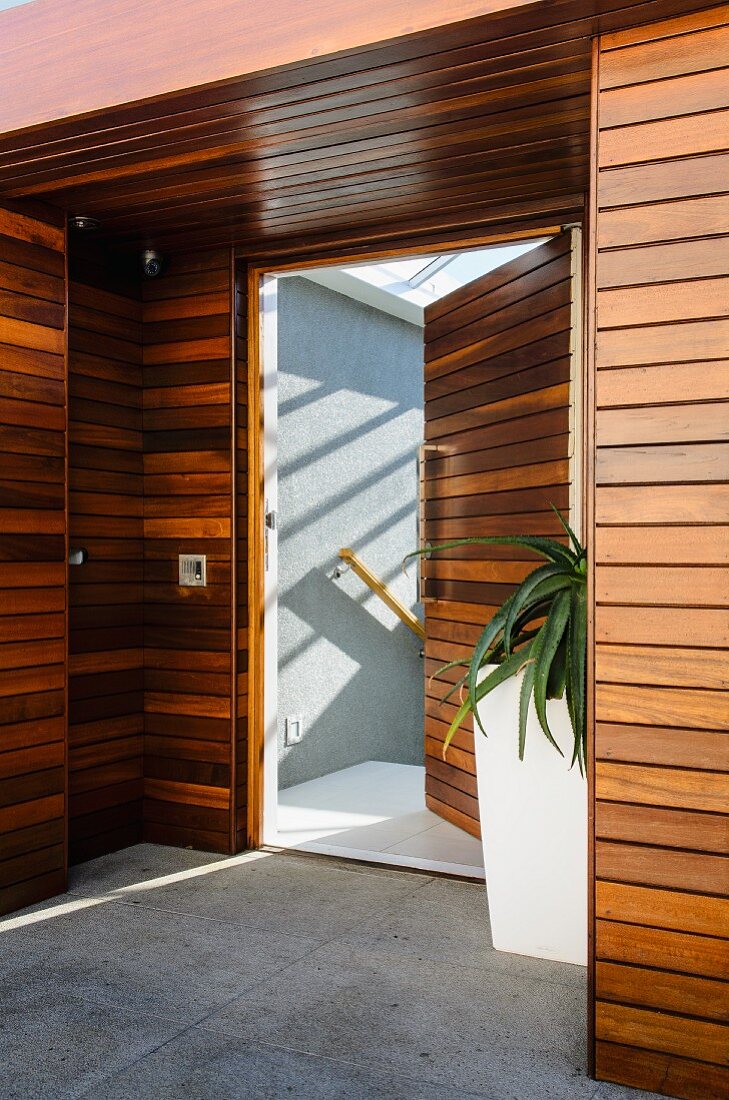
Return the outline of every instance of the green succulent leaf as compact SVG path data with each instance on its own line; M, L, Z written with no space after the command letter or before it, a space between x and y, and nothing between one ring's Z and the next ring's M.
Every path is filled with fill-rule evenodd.
M497 686L516 674L521 666L528 658L532 642L528 642L520 652L513 654L502 663L498 665L483 679L477 683L475 694L475 708L472 702L470 696L463 702L451 723L444 742L443 753L444 758L455 734L468 714L473 710L477 711L478 703ZM483 726L479 723L484 736L488 735Z
M436 670L430 677L430 682L434 679L440 678L442 674L456 667L464 667L468 668L470 665L470 661L463 658L459 658L443 665Z
M565 693L567 678L567 667L568 635L565 631L550 668L547 687L547 699L553 699L562 698Z
M529 702L533 691L535 670L541 644L542 633L544 628L542 627L538 633L531 651L530 659L523 666L524 672L520 692L518 730L518 745L519 759L524 760Z
M403 559L403 565L413 558L429 554L435 554L462 546L477 545L508 545L528 549L550 561L557 563L561 562L567 565L575 565L575 554L566 547L550 538L538 536L484 536L465 538L451 541L435 546L427 546L411 552Z
M511 651L511 637L514 626L519 616L536 601L534 593L542 581L557 576L563 576L562 566L554 564L547 564L537 568L524 580L514 594L506 619L503 631L505 654L509 655Z
M542 732L562 756L549 727L546 710L547 699L565 697L573 733L572 767L576 762L584 775L586 764L586 712L587 564L586 553L569 524L555 507L555 512L569 540L569 547L549 538L533 536L514 537L502 536L461 539L413 552L408 558L428 553L434 554L466 545L510 545L529 549L547 561L529 574L486 625L472 653L467 672L446 692L445 700L467 685L467 694L451 723L444 744L444 757L456 732L468 714L473 713L482 733L486 734L479 713L479 702L497 686L523 670L519 704L519 757L524 757L528 707L532 696ZM436 675L467 663L461 659L443 666ZM485 665L494 665L487 675L480 679Z
M546 710L547 690L551 666L560 645L570 615L570 592L562 591L556 595L553 607L543 627L543 639L537 659L534 680L534 698L536 713L543 731L554 747L563 755L550 730Z
M445 738L442 751L442 756L445 761L448 749L456 733L471 710L471 699L467 697L460 706L455 716L452 721Z
M577 758L582 771L586 761L586 704L585 697L586 675L587 609L587 595L585 585L573 587L571 592L570 617L568 632L569 680L574 714L572 720L573 729L577 750Z
M557 508L552 503L551 507L568 536L577 556L581 558L584 554L584 550L571 526Z
M539 628L529 629L524 629L517 623L516 631L516 635L512 637L512 651L516 651L528 640L536 636ZM485 658L484 663L499 663L504 658L505 654L504 640L503 635L494 645Z
M485 734L477 708L477 696L476 692L479 672L491 647L497 636L503 629L514 596L512 594L502 606L485 628L475 646L471 660L468 679L468 690L470 703L481 731Z
M455 682L441 699L441 705L446 702L458 691L463 687L467 680L468 673L466 673Z

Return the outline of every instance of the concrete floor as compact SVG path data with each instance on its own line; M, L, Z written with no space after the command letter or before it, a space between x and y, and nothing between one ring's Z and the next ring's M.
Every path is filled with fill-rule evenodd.
M0 1097L39 1100L91 1097L101 1100L250 1100L291 1097L303 1100L621 1100L642 1094L590 1081L585 1075L585 977L583 969L496 953L490 948L484 886L302 855L253 853L229 859L183 850L141 845L74 869L70 893L0 921Z

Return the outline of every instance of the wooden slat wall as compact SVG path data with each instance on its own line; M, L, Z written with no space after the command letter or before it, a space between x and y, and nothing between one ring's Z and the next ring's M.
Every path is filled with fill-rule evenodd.
M0 914L61 892L65 887L66 568L65 469L66 437L66 331L65 229L63 217L14 206L0 209L0 511L0 560L4 574L0 593Z
M71 545L88 548L89 561L69 570L69 844L72 863L138 842L141 838L143 753L143 515L141 296L137 270L127 272L119 259L87 245L83 238L73 237L69 247L69 536Z
M570 338L572 295L570 234L565 233L441 300L426 310L425 347L425 439L439 451L427 455L425 489L425 539L433 544L474 535L537 534L559 536L560 529L550 503L567 512L569 505L569 461ZM443 663L468 655L483 626L523 578L539 563L534 555L511 548L462 547L435 557L423 565L426 620L426 677L431 677ZM479 828L472 725L459 731L444 763L441 747L458 698L441 705L441 696L460 674L456 668L439 679L426 679L426 801L430 808L477 836Z
M230 250L173 256L164 277L143 282L144 374L144 512L145 720L144 836L148 840L221 851L231 851L233 722L232 661L232 440L231 436L232 308ZM207 554L207 588L178 587L178 553Z
M729 586L728 557L729 293L728 102L729 7L603 38L599 43L596 200L596 469L594 549L596 558L595 971L597 1077L686 1098L729 1096L727 1015L729 963L728 840L729 698L726 694Z

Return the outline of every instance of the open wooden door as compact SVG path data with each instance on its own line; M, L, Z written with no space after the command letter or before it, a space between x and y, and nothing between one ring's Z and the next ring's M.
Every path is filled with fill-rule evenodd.
M572 353L573 301L578 299L579 231L565 232L447 296L425 310L425 457L422 534L426 543L436 544L453 539L481 535L533 534L559 536L561 531L550 504L566 512L570 506L571 448L570 381L576 358ZM426 729L426 802L431 810L476 836L480 835L472 726L465 726L454 739L445 763L442 758L443 739L457 706L439 703L449 684L431 677L442 664L468 654L481 629L514 587L539 562L534 556L510 547L463 547L423 562L421 571L426 623ZM444 677L451 683L457 679L457 669Z

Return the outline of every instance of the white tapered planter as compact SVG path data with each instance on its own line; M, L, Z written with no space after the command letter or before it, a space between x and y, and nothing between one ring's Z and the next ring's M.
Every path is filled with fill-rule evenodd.
M570 771L573 737L565 700L548 700L547 711L550 728L566 757L560 756L542 732L532 703L529 710L524 761L518 758L518 721L521 673L496 688L483 699L478 709L487 738L475 724L476 766L486 879L493 943L497 950L582 965L587 964L587 785L576 764Z

